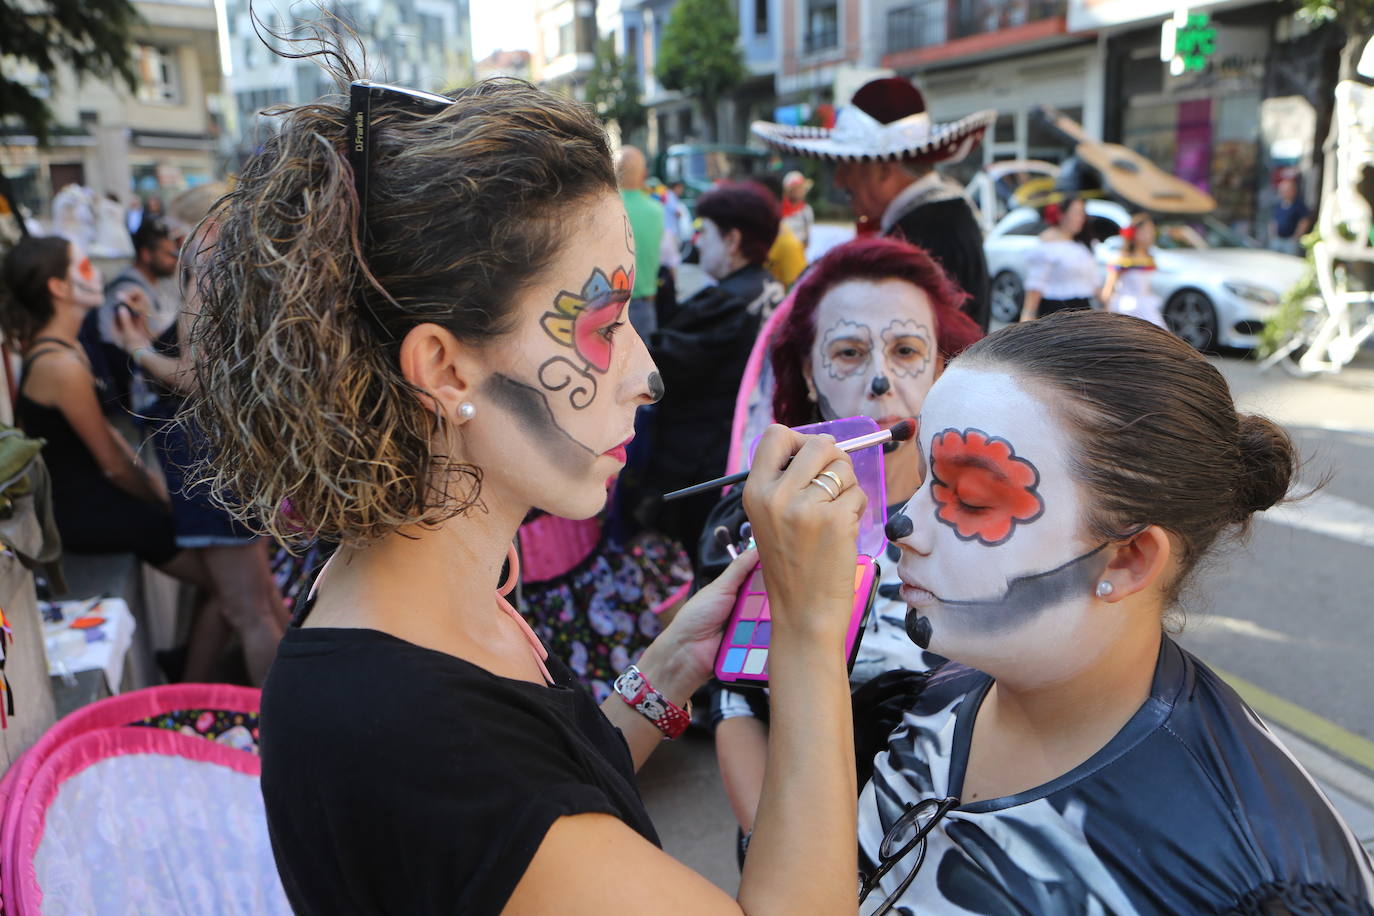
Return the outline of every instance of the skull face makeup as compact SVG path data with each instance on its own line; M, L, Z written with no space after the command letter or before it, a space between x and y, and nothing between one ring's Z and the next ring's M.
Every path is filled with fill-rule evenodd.
M835 284L820 301L815 312L816 332L806 373L824 420L865 414L886 428L906 417L917 415L937 374L938 356L931 303L926 291L910 283L890 278L882 281L852 280ZM924 473L912 441L887 450L888 494L898 499L913 491Z
M955 367L933 386L923 408L918 442L931 466L928 478L889 529L903 550L899 570L904 583L903 597L912 608L907 631L928 638L931 651L1021 684L1043 683L1067 676L1093 659L1095 649L1105 645L1125 622L1094 598L1094 587L1108 560L1103 544L1087 542L1082 533L1083 500L1069 471L1072 440L1068 429L1033 392L1012 376L998 372Z
M524 298L516 328L499 346L490 347L484 360L490 370L478 390L493 410L478 409L478 419L462 426L466 456L485 471L484 486L501 480L518 491L527 503L555 514L576 518L593 514L604 505L607 483L623 467L637 407L661 398L662 384L644 345L626 319L633 279L633 259L621 228L625 213L615 197L588 208L586 223L573 223L566 249L548 273L549 280L532 288ZM489 415L497 418L488 425L482 423Z

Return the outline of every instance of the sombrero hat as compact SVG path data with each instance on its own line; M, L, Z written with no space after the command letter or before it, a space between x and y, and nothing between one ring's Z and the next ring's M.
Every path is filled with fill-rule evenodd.
M967 156L996 118L996 111L985 110L951 123L932 123L921 92L906 79L892 77L869 81L857 91L850 104L839 110L833 128L791 126L758 120L751 125L751 132L771 147L783 153L834 162L851 161L887 161L911 163L932 163L957 161Z

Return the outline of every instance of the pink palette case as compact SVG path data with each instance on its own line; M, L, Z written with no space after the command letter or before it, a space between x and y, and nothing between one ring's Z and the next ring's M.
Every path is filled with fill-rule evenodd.
M736 687L768 687L767 663L771 637L771 617L761 564L756 566L741 589L727 621L715 663L715 677L724 684ZM874 559L884 544L885 483L882 447L872 447L851 454L859 484L868 495L869 506L860 524L854 588L854 603L845 641L846 662L852 668L878 585L880 569ZM796 428L803 433L829 433L840 441L877 431L878 425L869 417L853 417Z

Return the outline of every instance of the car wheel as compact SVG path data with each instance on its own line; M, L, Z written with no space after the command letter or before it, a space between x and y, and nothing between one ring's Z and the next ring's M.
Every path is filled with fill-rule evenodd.
M1014 272L1007 270L997 274L992 281L990 290L991 320L993 324L1000 326L1015 323L1019 321L1024 299L1024 291L1021 279Z
M1164 309L1164 318L1170 330L1193 347L1201 351L1216 346L1218 338L1215 307L1205 293L1194 289L1187 289L1177 293L1169 299Z

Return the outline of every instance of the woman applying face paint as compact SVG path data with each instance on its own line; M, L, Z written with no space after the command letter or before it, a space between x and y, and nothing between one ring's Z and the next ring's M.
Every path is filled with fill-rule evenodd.
M76 554L131 553L179 580L213 591L213 584L199 551L177 549L165 482L145 468L122 435L110 424L101 407L101 391L77 334L85 317L103 301L102 276L79 246L57 236L21 239L6 255L0 277L0 319L7 340L23 348L24 361L15 407L16 423L32 437L46 439L42 454L52 480L54 517L66 551Z
M1207 360L1166 331L1135 319L1104 313L1065 313L1006 329L969 348L934 385L923 407L919 440L931 472L887 532L901 547L900 572L912 640L950 659L924 678L861 794L859 838L866 914L898 907L933 913L1369 913L1374 879L1367 855L1311 780L1227 685L1164 632L1164 622L1199 562L1220 537L1245 530L1253 514L1284 500L1296 471L1296 452L1286 433L1267 419L1237 414L1224 378Z
M283 641L262 698L262 787L274 850L286 893L296 913L415 913L796 912L813 905L829 913L853 907L854 776L848 742L848 700L841 647L852 598L854 543L865 499L848 460L829 439L771 430L745 491L774 594L776 745L788 765L771 774L757 838L764 867L745 875L736 901L662 852L635 785L634 770L667 735L681 734L688 696L706 680L735 591L759 555L751 554L687 603L600 708L505 601L519 573L511 542L531 509L578 520L603 508L608 479L620 471L636 410L663 394L653 360L627 320L634 267L605 133L582 105L517 81L490 80L447 97L353 80L348 61L333 55L350 94L347 108L329 98L290 110L216 213L220 239L204 270L194 348L198 385L189 412L216 455L206 473L239 517L290 542L323 536L341 544ZM835 498L812 480L827 470L842 481Z
M867 238L839 245L819 261L800 283L772 341L771 364L774 373L773 412L779 422L791 427L853 415L870 416L884 428L919 413L927 393L948 360L982 336L975 322L958 309L964 297L934 261L921 250L897 239ZM767 755L767 700L760 692L721 690L713 702L717 754L725 786L744 836L752 829ZM892 669L924 670L934 660L908 640L904 627L906 606L900 601L895 546L878 559L884 576L849 679L857 687ZM886 489L890 505L901 506L911 497L925 474L919 451L907 440L885 454ZM737 500L727 496L713 520L732 510Z

